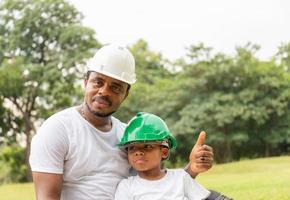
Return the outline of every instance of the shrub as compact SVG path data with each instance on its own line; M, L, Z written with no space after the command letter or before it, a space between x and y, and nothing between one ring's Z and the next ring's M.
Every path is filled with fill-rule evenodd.
M5 146L1 148L0 149L0 167L1 171L0 178L0 182L6 182L4 183L11 182L26 182L27 180L26 176L27 168L25 164L25 149L22 147L15 145L11 146Z

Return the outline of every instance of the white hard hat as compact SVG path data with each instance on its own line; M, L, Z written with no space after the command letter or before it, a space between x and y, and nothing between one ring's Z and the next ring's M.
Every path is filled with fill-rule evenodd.
M129 50L127 48L115 45L106 45L99 49L91 60L87 63L88 71L94 71L100 73L118 80L120 80L129 84L133 84L136 82L135 65L135 61L133 56Z

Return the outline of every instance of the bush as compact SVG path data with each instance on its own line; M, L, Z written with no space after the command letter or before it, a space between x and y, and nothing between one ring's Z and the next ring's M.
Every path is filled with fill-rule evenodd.
M11 146L5 146L1 148L0 149L0 167L1 171L0 176L0 182L2 183L15 182L26 182L27 180L26 176L27 168L25 164L25 149L22 147L15 145Z

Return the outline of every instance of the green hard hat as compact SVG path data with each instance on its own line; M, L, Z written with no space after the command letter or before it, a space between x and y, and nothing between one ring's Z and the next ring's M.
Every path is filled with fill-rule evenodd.
M169 148L175 148L176 146L176 140L173 135L172 136L165 122L159 117L151 113L139 112L135 117L131 119L131 120L128 124L125 130L125 132L119 144L121 147L133 142L140 142L161 141L167 141L169 144Z

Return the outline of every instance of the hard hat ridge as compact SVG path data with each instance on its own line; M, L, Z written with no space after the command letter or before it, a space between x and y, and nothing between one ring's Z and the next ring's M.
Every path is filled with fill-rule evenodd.
M131 143L136 142L145 142L158 141L168 143L168 148L175 148L176 146L176 140L174 137L170 132L165 122L159 117L151 113L139 112L128 124L125 130L125 132L119 144L119 146L124 146Z
M135 83L136 81L135 66L135 61L133 56L129 50L127 48L112 44L110 45L106 45L99 49L90 61L87 63L88 71L94 71L108 76L113 78L127 83L131 85Z

